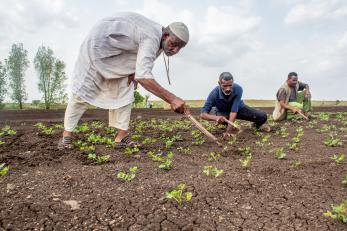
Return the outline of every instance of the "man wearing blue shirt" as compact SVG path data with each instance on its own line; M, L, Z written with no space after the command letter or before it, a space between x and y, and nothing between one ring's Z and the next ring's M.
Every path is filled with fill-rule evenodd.
M215 87L211 92L208 97L201 111L200 117L206 120L215 121L222 124L225 123L224 118L226 118L232 122L238 119L254 122L255 127L258 129L261 127L265 131L270 131L270 127L266 125L262 126L264 124L267 120L267 114L264 112L250 107L244 104L242 100L242 87L234 82L233 76L228 72L222 72L219 78L219 86ZM226 136L231 134L236 130L230 125L227 126ZM214 106L216 110L214 114L209 114Z

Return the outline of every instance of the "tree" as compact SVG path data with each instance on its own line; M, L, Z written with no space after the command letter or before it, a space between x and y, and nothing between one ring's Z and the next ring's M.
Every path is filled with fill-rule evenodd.
M65 63L58 59L53 56L53 51L48 47L40 46L38 50L34 59L35 68L38 74L39 80L38 87L39 91L43 93L43 97L45 104L45 109L50 109L51 105L58 102L62 101L66 96L64 83L66 79L65 70Z
M7 74L9 79L9 85L12 91L10 96L12 100L16 101L19 105L19 108L22 109L23 107L23 103L27 97L24 80L24 76L25 72L29 65L29 61L27 56L27 50L24 50L22 42L17 44L13 44L8 58L5 62Z
M135 97L134 102L135 107L136 107L141 103L144 101L144 97L136 90L134 92L134 99Z
M7 92L6 83L6 71L5 67L0 60L0 105L4 100L5 96Z

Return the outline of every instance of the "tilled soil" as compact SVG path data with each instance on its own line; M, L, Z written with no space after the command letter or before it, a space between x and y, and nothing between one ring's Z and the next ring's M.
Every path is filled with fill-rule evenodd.
M52 126L57 123L53 117L26 120L2 114L1 127L9 124L18 134L0 138L6 144L0 145L0 163L5 163L10 166L10 173L0 179L0 229L11 230L258 230L346 230L347 226L324 216L323 213L331 209L331 205L343 202L347 197L347 188L340 184L347 172L347 163L337 164L329 158L334 154L347 154L346 149L347 140L346 131L339 128L346 128L346 115L341 119L337 119L334 112L327 121L316 118L316 124L302 121L275 124L271 133L255 132L248 123L242 124L246 129L237 136L236 142L229 144L225 141L226 151L209 141L199 145L193 145L194 140L191 131L195 130L187 120L173 116L166 120L151 119L165 116L163 110L139 110L133 114L131 130L141 143L145 138L157 139L156 143L143 145L138 153L126 154L124 149L96 145L96 154L101 155L110 155L110 161L99 166L87 158L87 154L76 148L72 150L58 150L56 145L63 129L56 129L52 135L45 135L32 125L43 120L45 125ZM185 192L192 192L193 196L191 201L179 204L175 201L165 198L165 193L181 183L186 183ZM158 168L159 163L152 160L148 155L149 151L167 154L170 150L174 153L172 169L168 171ZM139 170L132 182L124 182L117 178L117 173L121 170L126 170L136 165ZM250 147L253 156L249 169L242 168L239 160L243 158L239 148ZM301 139L298 151L289 150L287 145L296 134L299 127L303 127L304 135ZM204 166L213 166L224 170L224 174L218 177L204 176L203 171ZM328 147L322 142L332 133L343 142L342 146ZM170 137L179 135L183 140L175 141L171 147L166 148L163 136ZM273 150L283 146L287 156L281 160L275 158ZM220 138L224 130L221 126L214 130L211 122L211 132ZM284 126L290 134L283 139L278 133ZM90 131L77 134L75 139L85 140ZM95 133L110 137L103 128L94 128ZM190 148L193 153L185 154L178 150L179 147ZM262 145L257 142L270 133L270 139ZM91 124L93 117L91 112L83 119ZM325 125L333 125L329 131L318 132ZM211 152L221 153L220 157L214 159L210 157ZM291 167L294 160L300 161L301 165L297 168Z

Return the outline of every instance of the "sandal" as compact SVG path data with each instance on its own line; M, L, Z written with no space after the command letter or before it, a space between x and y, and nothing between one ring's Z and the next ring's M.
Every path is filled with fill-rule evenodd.
M136 141L133 140L129 137L131 136L127 136L125 137L119 142L115 142L117 148L118 147L122 148L127 147L139 147L142 145Z
M73 147L72 143L71 142L71 138L61 138L58 142L58 146L56 147L60 150L68 149L72 149Z

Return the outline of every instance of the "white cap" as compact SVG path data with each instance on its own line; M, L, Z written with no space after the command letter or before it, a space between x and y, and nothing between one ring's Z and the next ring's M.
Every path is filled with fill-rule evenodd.
M189 39L189 31L187 27L184 23L180 22L173 22L168 26L173 33L180 39L184 42L187 43L188 43Z

